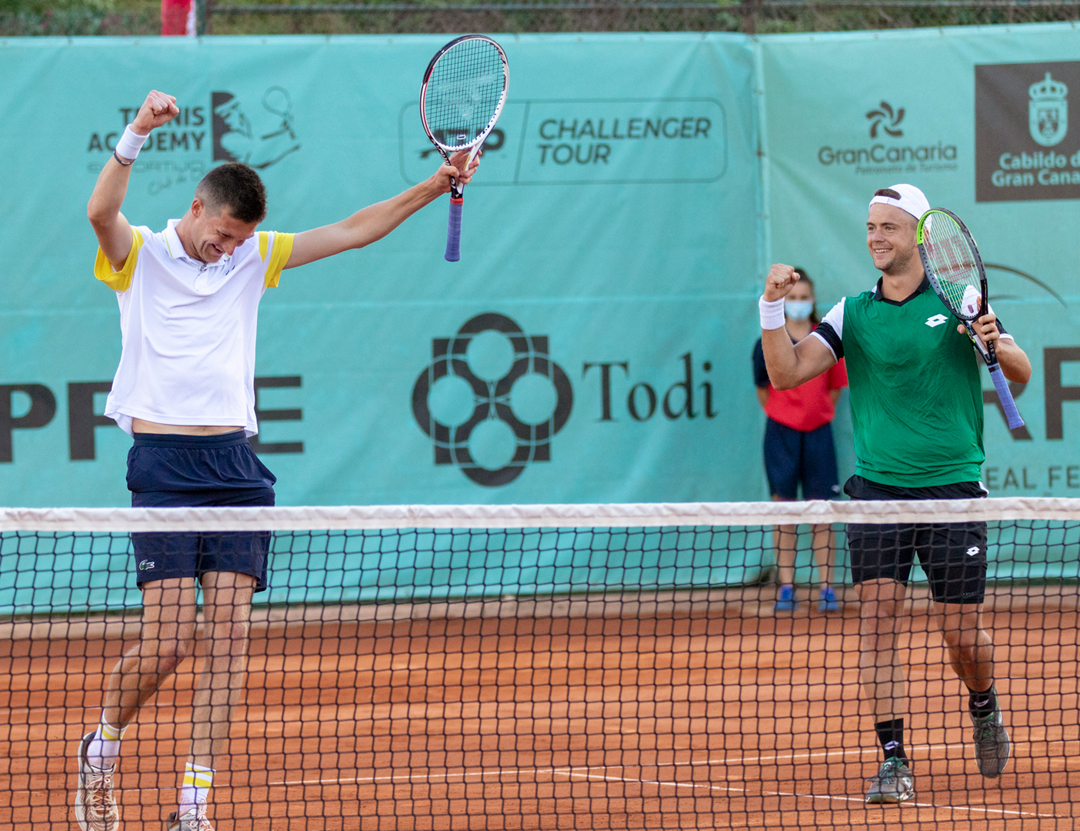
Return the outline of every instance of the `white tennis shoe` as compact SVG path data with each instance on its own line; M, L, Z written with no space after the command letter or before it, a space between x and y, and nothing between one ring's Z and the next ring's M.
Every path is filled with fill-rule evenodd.
M84 736L78 745L78 783L75 806L76 819L82 831L118 831L120 824L120 811L113 794L113 776L115 772L115 765L108 768L98 768L91 765L88 760L87 753L88 747L96 734L96 730Z

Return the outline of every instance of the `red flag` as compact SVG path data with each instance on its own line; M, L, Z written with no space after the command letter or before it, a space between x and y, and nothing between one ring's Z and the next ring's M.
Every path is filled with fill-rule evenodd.
M195 0L162 0L161 7L162 35L180 35L195 36L196 32L195 9Z

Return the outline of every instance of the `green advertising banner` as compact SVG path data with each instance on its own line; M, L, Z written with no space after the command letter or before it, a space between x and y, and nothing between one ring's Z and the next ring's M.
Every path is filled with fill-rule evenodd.
M864 225L869 201L875 189L906 181L923 188L931 205L953 209L971 229L986 263L993 310L1030 356L1035 371L1030 383L1013 391L1027 427L1009 432L984 372L986 415L984 481L992 496L1080 496L1080 371L1080 292L1073 266L1080 254L1080 240L1074 230L1080 220L1080 112L1069 113L1067 88L1080 89L1080 42L1072 25L1033 25L766 38L761 54L768 155L765 167L770 260L803 265L818 281L818 295L832 300L869 289L877 278L866 246Z
M992 495L1073 496L1080 490L1080 301L1071 272L1079 253L1080 129L1067 90L1080 88L1080 43L1071 24L936 30L750 37L717 34L499 35L511 65L510 99L465 199L461 262L443 261L448 203L440 200L374 246L288 272L262 302L258 339L256 449L278 477L278 504L512 503L736 501L768 498L760 457L764 419L753 388L750 355L759 331L756 301L770 262L799 264L816 280L819 311L877 280L865 244L866 207L874 189L908 181L965 219L983 248L995 310L1032 359L1036 374L1015 396L1028 427L1009 433L987 382L986 483ZM421 130L417 98L423 69L445 37L12 39L0 43L0 141L6 164L1 198L7 294L0 316L0 504L34 506L126 506L125 456L131 440L101 414L121 349L116 295L92 276L96 242L86 218L86 201L120 134L152 87L175 95L182 113L145 147L134 166L124 213L134 223L158 229L185 212L200 176L221 161L240 160L260 170L271 200L265 229L295 232L333 222L423 180L440 162ZM26 577L0 606L32 611L34 592L63 584L73 608L112 606L100 571L85 578L75 564L94 552L57 555L54 574ZM709 573L709 581L752 579L772 553L758 550ZM842 479L853 472L851 426L843 398L835 426ZM302 563L271 594L279 601L304 584ZM126 592L125 549L101 552L120 566L115 591ZM645 565L662 573L680 564L676 553ZM346 558L349 569L365 573L361 553ZM17 550L18 569L38 555Z
M711 36L574 36L501 37L511 65L511 96L466 196L461 262L443 261L448 201L442 200L372 247L291 271L263 298L258 339L258 449L279 478L279 504L362 504L438 502L671 501L765 497L759 450L762 417L748 378L760 257L758 134L754 100L755 54L746 38ZM335 221L432 175L440 160L421 129L417 99L423 70L444 37L121 40L10 40L0 47L0 68L11 81L0 94L0 139L8 155L3 242L12 253L3 326L6 422L0 430L0 501L32 505L127 505L123 463L130 440L100 415L121 348L116 296L91 274L96 243L86 218L86 201L112 148L151 87L176 95L181 115L155 134L136 162L124 214L156 230L185 211L201 174L220 161L243 160L261 171L271 204L264 228L294 232ZM450 342L464 350L468 373L444 374Z

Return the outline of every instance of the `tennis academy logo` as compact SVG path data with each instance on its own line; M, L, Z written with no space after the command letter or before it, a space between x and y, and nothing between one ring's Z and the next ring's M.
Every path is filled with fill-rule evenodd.
M272 86L258 93L241 95L233 91L213 91L200 103L178 101L180 112L172 121L152 132L149 140L144 144L133 169L133 185L146 187L152 197L164 192L174 184L197 183L216 162L240 161L260 170L270 167L302 147L294 127L291 96L282 86ZM96 176L107 162L126 126L134 120L140 105L117 107L115 116L90 134L87 144L88 172Z
M231 92L212 92L213 161L218 162L241 162L260 170L270 167L302 147L293 126L292 102L288 91L279 86L272 86L265 91L260 100L253 106Z
M1068 100L1069 89L1080 89L1080 61L1046 63L986 65L976 66L976 201L1012 201L1080 198L1080 130L1071 127Z
M412 410L418 425L433 441L435 465L456 464L469 479L482 486L496 487L508 484L520 476L528 463L550 461L552 438L568 421L573 402L573 391L567 374L551 359L546 335L527 335L513 319L497 313L484 313L469 319L453 337L437 337L432 340L432 363L417 377L412 394Z

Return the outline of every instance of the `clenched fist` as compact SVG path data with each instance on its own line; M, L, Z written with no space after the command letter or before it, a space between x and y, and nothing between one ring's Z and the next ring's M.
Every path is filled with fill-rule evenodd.
M141 135L148 135L152 129L162 126L172 120L179 112L175 97L154 90L149 93L131 125L133 131Z
M767 301L774 301L782 299L788 295L795 283L799 280L799 276L793 267L785 264L773 264L767 276L763 297Z

